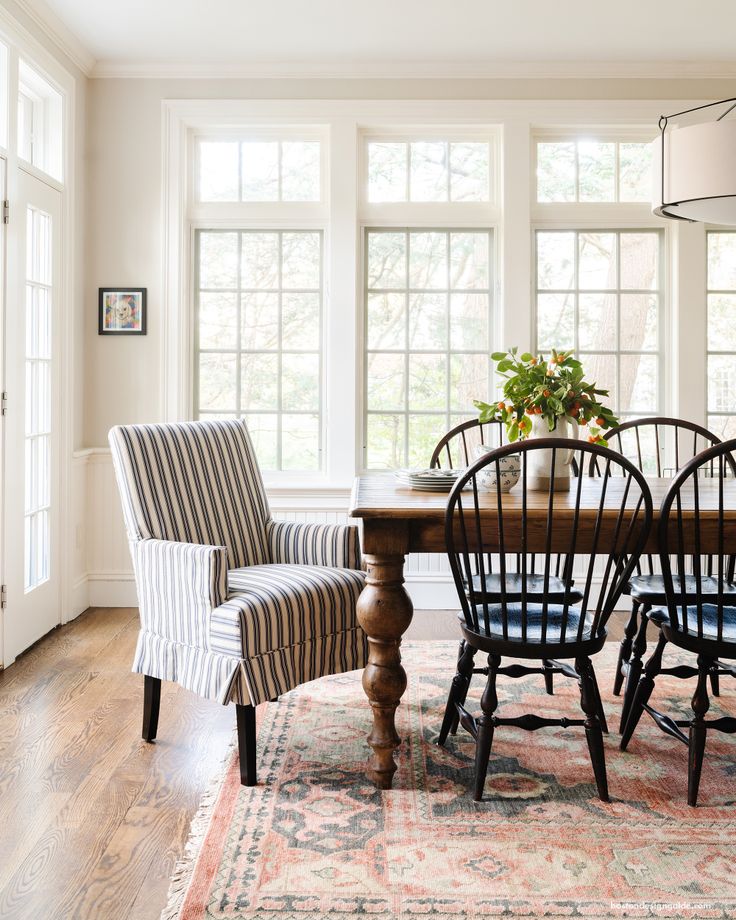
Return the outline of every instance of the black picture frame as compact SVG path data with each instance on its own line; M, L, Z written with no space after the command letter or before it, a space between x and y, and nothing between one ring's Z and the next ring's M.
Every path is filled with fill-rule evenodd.
M98 303L98 334L115 336L126 335L147 335L147 288L141 287L118 286L114 287L99 288ZM112 316L117 326L111 323ZM114 296L115 302L110 301Z

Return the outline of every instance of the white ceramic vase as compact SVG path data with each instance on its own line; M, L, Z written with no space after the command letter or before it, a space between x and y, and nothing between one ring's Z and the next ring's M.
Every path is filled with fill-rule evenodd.
M575 444L578 434L578 424L565 416L557 418L555 429L550 431L546 420L540 416L532 416L532 428L528 438L565 438L571 441L571 449L564 451L557 450L555 459L554 480L555 491L563 492L570 490L571 466ZM527 485L532 490L549 491L550 481L552 469L552 450L543 449L531 452L528 456Z

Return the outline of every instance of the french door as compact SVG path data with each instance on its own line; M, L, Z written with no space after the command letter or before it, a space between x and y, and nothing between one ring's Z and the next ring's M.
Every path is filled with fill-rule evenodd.
M12 192L10 218L7 228L7 276L5 312L4 455L4 526L3 579L6 605L3 611L3 659L6 666L21 652L60 623L61 603L59 528L59 440L60 406L59 351L61 247L60 224L60 192L19 168Z

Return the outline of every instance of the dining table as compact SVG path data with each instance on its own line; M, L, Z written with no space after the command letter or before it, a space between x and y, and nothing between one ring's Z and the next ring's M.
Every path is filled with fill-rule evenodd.
M367 776L381 789L391 789L397 767L394 754L400 743L394 716L408 683L400 655L402 637L412 621L413 603L404 586L404 562L409 553L446 553L445 516L448 492L419 491L402 484L392 472L363 474L354 481L349 516L362 521L362 541L367 581L357 603L357 617L368 639L369 657L361 680L372 711ZM574 518L577 486L566 492L555 492L551 507L548 492L527 493L525 537L527 552L565 552L569 544L569 532ZM624 494L624 478L608 480L605 504L598 523L603 478L585 477L581 487L576 552L582 553L593 548L597 526L601 548L614 537L622 504L632 498ZM719 487L717 479L699 480L697 510L699 525L696 541L695 502L686 487L682 494L682 539L685 552L693 552L696 543L701 554L718 553ZM521 551L522 527L522 500L513 488L502 496L501 510L506 550ZM672 479L647 476L653 509L652 526L644 552L657 554L659 510ZM496 491L478 497L483 535L483 552L493 551L494 522L499 514ZM736 480L724 481L724 532L727 546L736 549ZM553 515L552 544L547 543L547 521Z

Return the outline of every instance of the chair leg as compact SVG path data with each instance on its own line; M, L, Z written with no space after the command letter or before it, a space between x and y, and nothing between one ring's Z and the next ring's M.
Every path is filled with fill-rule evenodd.
M581 707L586 717L585 722L585 728L587 741L599 796L604 803L609 801L602 728L598 713L598 701L596 697L595 682L591 660L587 657L576 658L575 668L579 676L579 683L581 694Z
M144 706L142 732L142 738L148 742L152 742L156 738L160 707L161 680L145 674L144 679Z
M646 615L649 605L643 605L640 624L632 648L632 653L629 664L624 693L624 697L618 733L622 734L625 728L628 716L643 668L642 658L646 652L647 642L646 632L649 620Z
M620 750L625 751L630 740L640 720L641 716L654 688L656 676L661 672L663 651L667 643L664 633L660 632L657 645L654 652L647 662L642 676L634 693L632 702L622 734L620 745Z
M620 644L618 657L614 680L613 693L616 697L620 694L625 675L623 670L624 664L628 664L631 656L633 640L636 634L638 626L638 615L640 604L638 600L633 600L630 616L624 631L624 637Z
M598 715L603 733L608 734L608 729L607 722L597 679L592 662L591 660L590 672L596 699Z
M708 674L713 664L712 660L703 655L698 655L698 676L696 688L691 703L694 717L690 724L689 739L688 778L688 805L695 807L697 803L698 794L706 740L706 728L704 717L709 708L708 689Z
M474 801L481 801L483 794L494 732L493 715L498 705L496 686L497 669L500 665L501 657L497 654L490 653L488 657L489 675L481 700L482 715L478 721L478 735L476 741L475 783L474 796Z
M718 665L714 664L709 673L712 695L716 697L720 697L720 676L718 672Z
M472 676L474 659L477 650L463 640L458 659L456 675L453 679L448 697L444 716L437 743L441 746L445 744L449 732L456 733L458 720L457 704L464 705Z
M236 714L239 754L241 785L248 786L255 786L257 782L256 769L256 714L254 705L242 705L236 704Z
M554 695L554 690L553 681L554 675L551 669L552 665L550 660L546 659L542 661L545 669L544 678L546 693L549 695Z

